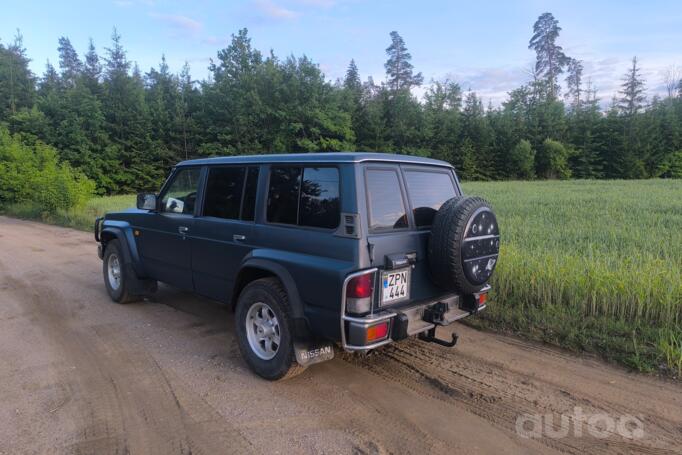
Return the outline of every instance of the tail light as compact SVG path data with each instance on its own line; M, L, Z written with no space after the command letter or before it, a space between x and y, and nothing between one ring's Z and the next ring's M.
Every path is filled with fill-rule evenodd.
M482 307L486 305L487 299L487 292L485 292L483 293L475 294L476 302L478 306L478 307Z
M388 336L389 322L385 321L378 324L373 325L367 328L366 339L367 343L384 340Z
M354 277L347 282L346 289L346 312L354 314L360 314L367 313L371 310L372 298L374 291L374 272L368 272Z

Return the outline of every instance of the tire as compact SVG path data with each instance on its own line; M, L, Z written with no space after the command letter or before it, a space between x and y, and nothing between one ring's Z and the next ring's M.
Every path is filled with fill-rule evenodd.
M132 284L126 270L126 265L121 245L117 239L112 239L107 243L103 259L103 277L107 291L110 297L114 302L122 304L129 303L139 299L139 297L131 294L130 291Z
M480 197L455 197L445 202L434 217L428 247L428 262L433 281L441 288L466 294L470 294L480 291L491 277L499 256L499 228L496 217L489 203Z
M238 299L235 311L235 330L240 351L247 364L257 374L267 380L283 380L296 376L306 369L296 362L293 344L293 323L290 317L288 297L279 280L275 278L262 278L249 283L242 291Z

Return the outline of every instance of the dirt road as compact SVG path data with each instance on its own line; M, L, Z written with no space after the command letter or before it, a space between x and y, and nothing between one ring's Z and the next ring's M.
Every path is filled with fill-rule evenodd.
M101 266L90 234L0 217L0 454L33 453L119 454L318 453L633 453L682 453L682 387L678 384L631 374L590 359L579 358L535 344L478 332L457 324L461 343L453 350L410 340L365 357L338 355L333 361L310 368L302 375L285 383L271 383L258 379L245 367L234 342L231 315L220 305L163 286L153 301L119 306L109 301L102 284ZM549 437L533 418L560 424L562 415L571 423L566 437ZM585 418L575 419L576 408ZM521 416L521 436L516 428Z

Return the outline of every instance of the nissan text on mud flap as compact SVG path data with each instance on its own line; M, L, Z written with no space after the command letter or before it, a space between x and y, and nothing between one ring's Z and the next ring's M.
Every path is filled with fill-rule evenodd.
M158 281L226 303L235 312L235 332L240 351L250 367L262 377L273 380L292 377L308 366L334 357L334 343L347 351L366 351L413 336L450 347L457 341L437 338L435 329L485 309L490 279L498 258L500 237L497 220L489 204L481 198L463 196L454 168L446 162L416 157L377 153L313 153L210 158L178 163L158 194L138 194L137 208L109 214L94 223L106 289L114 302L126 303L155 292Z

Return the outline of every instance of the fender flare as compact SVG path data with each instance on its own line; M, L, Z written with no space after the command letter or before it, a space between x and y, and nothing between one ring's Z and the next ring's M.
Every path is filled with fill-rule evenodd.
M141 277L145 275L141 263L137 249L133 231L129 224L124 222L114 224L111 222L105 222L100 234L101 244L105 248L108 237L116 238L120 243L123 250L124 261L131 265L136 275Z
M239 276L245 268L254 268L267 271L275 275L282 283L287 293L290 307L292 311L292 317L295 319L305 319L302 301L295 281L288 270L282 265L271 260L251 257L245 260L240 267ZM238 296L234 295L235 301Z

